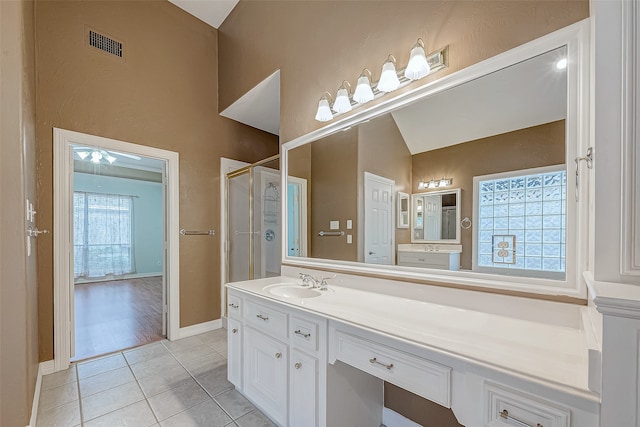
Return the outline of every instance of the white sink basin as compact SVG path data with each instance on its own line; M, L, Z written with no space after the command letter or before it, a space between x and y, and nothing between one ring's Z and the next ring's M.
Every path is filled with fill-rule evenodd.
M316 289L312 289L304 287L302 287L299 285L291 283L284 283L282 284L270 285L265 288L268 292L272 294L280 297L301 299L310 298L316 297L321 295L321 292Z

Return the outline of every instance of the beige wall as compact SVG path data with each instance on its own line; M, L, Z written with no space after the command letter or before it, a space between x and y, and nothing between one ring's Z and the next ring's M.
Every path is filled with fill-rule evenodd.
M37 100L38 195L41 227L52 229L52 127L58 127L178 152L180 156L180 225L192 229L220 228L219 181L219 156L251 162L276 154L278 150L276 137L218 116L218 78L217 31L168 2L164 1L41 1L36 3L36 38L38 95ZM180 238L180 323L183 327L220 318L219 232L214 239ZM39 247L40 360L47 360L53 357L52 240L49 236ZM85 45L85 30L87 26L124 42L124 61Z
M560 164L565 164L565 120L555 122L468 142L419 154L413 156L413 188L417 188L421 176L427 179L431 177L445 177L453 179L452 188L462 188L461 201L461 218L468 217L473 219L473 177L496 173ZM461 241L463 248L461 263L463 269L472 269L472 229L461 230Z
M357 129L346 131L325 138L321 143L311 145L311 180L308 205L311 213L310 240L309 257L318 258L351 261L357 261L357 236L355 232L358 226L357 205L357 172L358 152ZM331 231L329 228L331 219L340 221L340 230L353 233L353 244L347 244L346 236L318 236L319 231ZM350 218L353 222L353 230L346 231L346 222Z
M25 197L35 202L35 128L34 7L33 2L18 0L0 2L0 103L0 193L2 201L0 205L0 220L2 232L0 245L0 426L23 426L28 425L38 368L38 316L36 254L27 257L25 231L28 225L36 225L26 221Z
M220 62L220 106L222 110L277 69L281 69L281 141L285 142L324 125L314 119L318 100L324 91L330 91L334 96L343 79L349 80L353 86L363 67L370 68L376 81L379 77L381 66L388 54L393 53L400 64L407 64L410 49L418 37L424 38L428 52L449 45L449 68L408 86L411 89L588 17L589 0L545 1L526 0L518 1L377 1L373 4L354 1L240 1L221 27L219 32Z
M358 126L358 205L359 213L358 218L365 218L364 205L364 171L395 181L394 204L394 211L396 207L397 191L411 194L411 170L412 164L411 155L392 116L388 114ZM410 229L397 229L397 219L393 226L395 230L395 244L410 243ZM358 261L364 261L364 237L363 222L360 222L358 246L359 250Z

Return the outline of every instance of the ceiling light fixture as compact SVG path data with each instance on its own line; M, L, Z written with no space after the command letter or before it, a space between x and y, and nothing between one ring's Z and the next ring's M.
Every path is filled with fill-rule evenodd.
M358 79L356 88L354 92L353 98L357 103L362 104L370 101L374 99L374 94L371 85L371 79L372 75L369 69L365 68L361 74Z
M351 100L350 97L351 87L350 83L345 79L337 92L336 98L335 102L333 106L333 110L337 113L345 113L352 110Z
M331 104L331 98L323 95L319 102L315 120L323 122L331 120L337 115L351 111L356 104L364 104L376 98L435 72L447 67L448 57L448 46L427 55L425 53L425 47L423 39L419 38L411 50L409 64L403 69L398 70L395 56L390 53L383 65L379 82L373 82L371 72L368 68L364 68L357 81L356 87L351 97L351 87L348 81L344 80L336 95L335 103Z
M321 122L325 122L333 119L333 115L331 111L330 103L331 97L331 93L325 92L319 101L317 113L315 119Z
M389 54L387 59L383 65L380 79L377 85L377 89L382 92L390 92L396 90L400 85L400 81L397 74L396 67L396 58L391 54Z
M424 41L419 37L416 43L410 53L410 58L404 73L405 77L410 80L418 80L426 76L430 73L431 69L426 55Z
M568 63L568 62L566 58L562 58L556 62L556 67L558 70L562 70L566 68Z

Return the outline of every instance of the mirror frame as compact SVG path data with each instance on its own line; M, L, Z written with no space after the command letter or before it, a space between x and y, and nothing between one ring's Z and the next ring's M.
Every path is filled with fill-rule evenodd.
M396 212L397 220L397 229L406 229L410 228L412 207L411 205L410 196L408 193L398 191L396 196L397 200L397 214ZM402 202L406 200L406 222L404 221L402 213Z
M410 240L412 244L440 244L444 245L449 244L460 244L461 240L461 228L460 224L461 218L461 188L453 188L448 190L434 191L411 194L410 224L411 232ZM415 223L413 215L414 213L414 200L425 196L442 195L446 194L455 194L456 198L456 237L453 239L441 239L437 240L419 239L415 239L413 231L420 228Z
M581 187L577 186L572 160L580 153L585 153L591 142L589 118L590 114L590 17L578 22L475 64L395 96L386 97L372 107L359 109L353 114L330 123L316 130L285 143L281 146L282 188L287 189L288 151L344 130L435 94L563 46L567 47L567 102L565 163L567 170L567 189L575 188L576 204L571 196L567 198L567 223L575 226L567 228L566 279L562 280L510 276L469 271L452 271L381 265L323 259L288 257L283 243L282 266L315 269L418 283L460 287L470 289L491 289L495 292L514 292L547 298L554 298L582 303L587 297L587 287L582 275L587 269L589 224L588 216L589 178L586 173L581 179ZM287 223L286 195L282 200L283 224Z

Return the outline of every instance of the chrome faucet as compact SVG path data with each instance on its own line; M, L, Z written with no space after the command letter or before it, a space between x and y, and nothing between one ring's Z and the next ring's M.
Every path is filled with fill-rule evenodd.
M299 276L302 280L302 286L306 287L309 286L313 289L317 289L321 291L325 291L328 290L328 285L327 280L330 280L336 277L335 273L332 277L324 277L320 279L316 278L310 274L304 273L299 273Z

